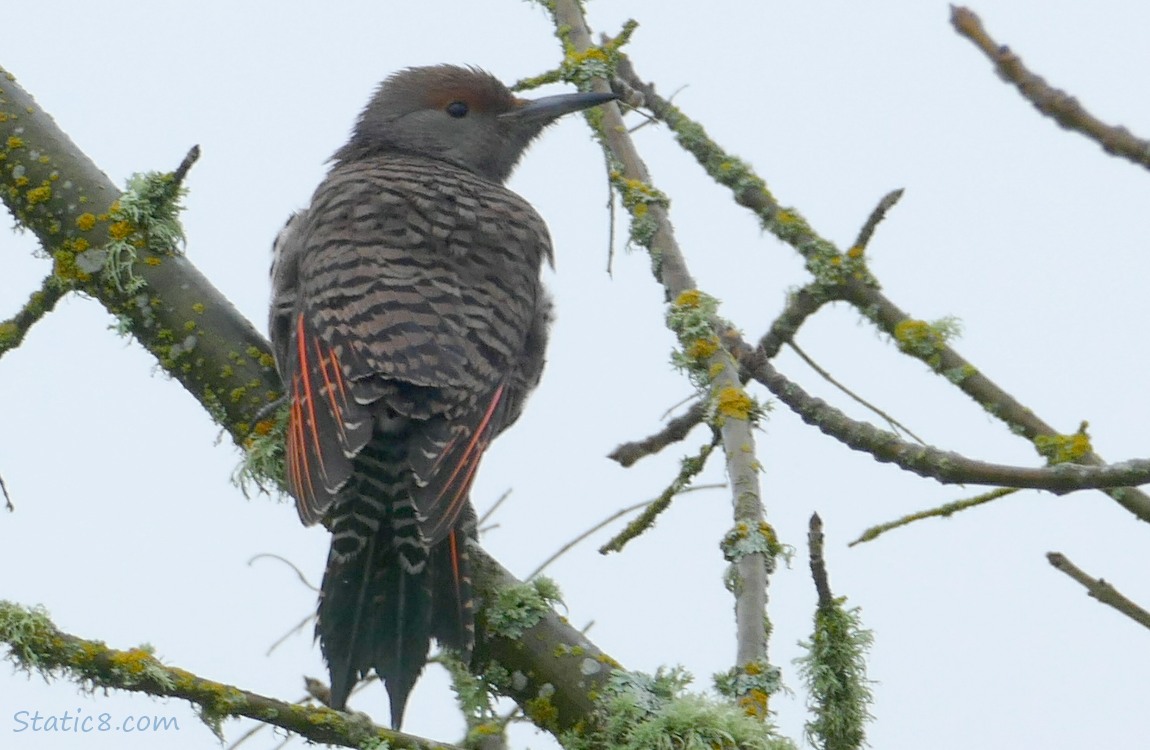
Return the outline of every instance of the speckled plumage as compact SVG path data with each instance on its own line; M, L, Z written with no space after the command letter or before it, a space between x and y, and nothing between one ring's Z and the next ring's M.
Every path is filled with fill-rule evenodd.
M334 535L320 600L317 633L331 673L333 707L342 708L353 685L374 669L388 685L394 727L400 724L407 696L425 663L431 637L469 658L475 634L466 540L474 536L474 514L467 495L488 442L516 419L542 371L551 305L538 276L552 249L545 224L528 202L499 184L540 129L562 113L606 100L610 96L576 95L533 103L515 99L497 80L475 69L440 66L404 71L383 83L307 208L291 218L275 244L270 328L278 364L291 404L287 451L287 483L304 523L323 522Z

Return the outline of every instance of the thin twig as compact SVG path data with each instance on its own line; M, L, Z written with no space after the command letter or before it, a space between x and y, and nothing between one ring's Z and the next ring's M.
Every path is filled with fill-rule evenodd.
M710 442L702 446L696 456L683 458L679 473L659 496L647 504L646 508L640 516L632 521L621 531L600 547L599 553L620 552L627 543L652 527L657 517L668 508L672 499L686 490L693 478L702 471L710 454L721 441L721 433L716 429Z
M1043 114L1053 119L1064 128L1079 132L1100 145L1105 152L1121 157L1150 169L1150 141L1135 137L1126 127L1110 125L1093 116L1071 95L1050 85L1041 77L1028 70L1019 57L1009 47L999 44L987 34L978 16L968 8L952 6L951 22L958 33L972 42L990 59L1003 79L1010 83Z
M1051 565L1084 586L1090 596L1120 612L1146 628L1150 629L1150 612L1129 599L1103 579L1091 577L1072 563L1069 559L1059 552L1049 552L1047 558Z
M270 553L261 553L251 557L248 561L249 567L255 562L262 559L271 559L282 563L294 571L301 582L308 588L314 592L318 593L319 589L311 583L299 568L291 561L286 558L276 554Z
M488 510L484 512L482 516L477 520L476 525L477 528L483 527L485 523L509 497L513 488L508 488L501 494Z
M655 498L628 506L613 513L572 539L547 558L524 578L529 581L540 574L549 566L574 547L616 520L630 513L649 506L659 499ZM720 489L726 486L723 482L689 487L682 490L678 495L683 495L693 492L710 489Z
M944 504L940 506L908 515L893 521L871 527L867 529L856 539L847 545L852 547L858 544L868 542L889 531L927 518L948 517L958 512L987 503L999 498L1018 492L1018 488L1000 488L972 497Z
M886 422L896 432L902 432L909 436L918 443L925 445L924 441L904 425L886 412L857 394L836 379L827 371L819 365L811 358L793 340L788 343L799 357L818 374L850 398L871 411Z
M615 448L608 456L625 467L629 467L643 457L657 453L669 445L684 440L691 430L702 422L706 413L706 403L698 400L683 414L670 420L661 430L641 440L624 443Z
M200 146L197 144L192 147L176 170L172 174L174 184L177 187L181 186L191 168L198 160L201 154Z
M885 218L886 214L902 197L904 190L900 188L890 192L881 199L864 224L851 250L861 253L865 250L878 224Z
M58 302L70 290L56 274L49 274L43 281L39 289L31 294L24 306L10 319L0 322L0 357L19 346L32 326L55 308Z
M6 508L9 512L15 512L15 507L11 500L8 490L1 474L0 477L0 493L4 497Z

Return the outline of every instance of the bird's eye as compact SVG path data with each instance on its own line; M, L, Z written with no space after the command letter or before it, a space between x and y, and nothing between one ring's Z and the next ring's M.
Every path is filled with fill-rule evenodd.
M445 108L447 113L454 118L462 118L468 114L469 108L466 102L460 101L453 101Z

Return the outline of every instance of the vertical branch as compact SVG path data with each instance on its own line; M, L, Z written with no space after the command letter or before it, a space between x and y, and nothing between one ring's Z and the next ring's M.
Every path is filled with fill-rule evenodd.
M681 362L698 385L708 388L711 418L719 429L733 494L734 524L723 543L724 553L732 565L728 583L736 598L737 664L731 675L732 694L751 715L766 717L768 695L777 687L777 671L767 663L767 629L764 622L768 571L772 570L777 543L764 519L752 428L763 411L743 389L736 360L723 343L722 334L732 327L715 314L717 301L698 291L678 245L668 215L666 197L653 187L648 171L628 133L617 105L603 106L599 131L612 168L612 181L632 217L631 242L648 249L655 276L664 287L670 307L667 323L678 335L683 348ZM616 48L595 48L578 0L555 0L549 7L565 51L564 74L570 80L587 84L595 91L608 92L607 67Z

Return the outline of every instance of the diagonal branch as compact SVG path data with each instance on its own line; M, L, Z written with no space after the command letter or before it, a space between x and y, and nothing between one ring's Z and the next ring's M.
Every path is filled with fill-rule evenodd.
M893 463L903 469L944 484L978 484L1044 490L1059 494L1085 489L1125 487L1150 482L1150 459L1139 459L1101 466L1086 466L1075 463L1061 463L1046 467L1032 468L988 463L930 446L902 441L894 434L849 417L823 400L810 396L798 385L776 370L770 362L748 347L740 364L759 382L809 424L853 449L871 454L878 462Z
M815 233L795 211L781 207L762 180L748 165L722 149L709 137L701 126L656 92L655 87L642 81L628 61L616 68L619 76L632 91L635 106L646 106L654 116L670 127L680 145L693 155L715 181L730 188L737 203L754 211L768 230L799 252L816 278L814 285L821 294L850 303L881 330L897 339L899 324L911 321L910 317L884 295L865 267L859 268L861 257L853 259L840 253L826 240ZM902 351L915 356L956 385L993 416L1001 420L1015 433L1034 441L1040 435L1057 435L1057 431L999 387L944 342L938 342L926 356L909 348ZM1150 522L1150 496L1134 487L1118 487L1102 482L1092 487L1103 489L1112 499L1141 520ZM1094 453L1088 452L1076 460L1097 467L1105 462Z
M1091 597L1115 609L1146 628L1150 628L1150 613L1125 596L1105 580L1093 578L1080 569L1061 553L1051 552L1046 555L1051 565L1084 586Z
M55 283L95 298L156 357L161 367L184 386L238 442L248 435L254 413L274 399L281 387L266 341L218 290L174 247L163 255L142 249L127 267L104 268L103 251L112 241L144 229L111 215L123 195L16 82L15 77L0 67L0 154L6 167L0 171L0 195L18 222L36 235L46 253L52 257ZM136 289L119 283L117 273L144 282Z
M1078 132L1099 144L1106 153L1122 157L1146 168L1150 168L1150 141L1135 137L1127 128L1104 123L1089 112L1074 97L1059 89L1052 87L1041 77L1027 69L1018 55L1007 46L998 44L985 30L980 19L973 11L961 6L951 6L951 21L956 31L980 49L995 66L1000 76L1018 89L1022 96L1032 103L1041 113L1053 119L1064 128Z
M120 650L108 647L103 642L83 639L58 630L43 611L26 609L0 600L0 640L7 644L11 660L22 669L48 675L65 674L85 687L122 690L185 700L197 706L204 721L219 735L221 720L232 717L247 717L296 733L312 742L354 748L385 742L388 746L408 750L430 750L452 747L378 726L365 719L330 709L289 703L203 678L181 669L164 664L143 648Z

